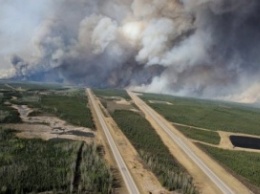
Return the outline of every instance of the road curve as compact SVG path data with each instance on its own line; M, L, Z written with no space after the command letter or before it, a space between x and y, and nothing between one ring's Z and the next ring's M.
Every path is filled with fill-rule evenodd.
M204 172L219 189L222 193L227 194L235 194L235 192L217 176L189 147L186 143L173 132L161 118L157 116L156 112L151 108L142 100L135 94L129 91L128 92L128 93L135 103L140 105L143 107L143 111L147 114L151 116L151 117L169 136L184 152L200 169Z
M99 106L94 98L94 97L90 89L87 89L87 92L90 102L91 103L96 114L99 122L104 132L110 147L114 156L114 157L119 169L127 188L129 194L138 194L140 193L128 169L119 151L106 123L103 113L101 111Z

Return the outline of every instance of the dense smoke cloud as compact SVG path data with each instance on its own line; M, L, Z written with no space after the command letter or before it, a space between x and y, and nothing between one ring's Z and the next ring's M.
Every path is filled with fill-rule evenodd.
M260 35L260 3L256 0L106 0L74 0L40 0L36 1L29 0L22 4L19 0L12 0L8 1L0 0L0 78L10 78L18 80L48 81L99 87L128 87L150 91L209 98L214 98L248 102L260 101L260 69L259 65Z

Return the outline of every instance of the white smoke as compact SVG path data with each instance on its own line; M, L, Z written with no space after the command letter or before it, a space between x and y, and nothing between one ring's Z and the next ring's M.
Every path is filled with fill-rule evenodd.
M149 0L109 0L105 1L81 0L77 1L69 0L41 0L37 1L29 0L25 3L18 0L0 0L0 78L8 78L43 81L55 81L101 87L133 87L148 91L211 98L217 98L247 101L259 100L255 91L258 91L259 74L260 70L257 66L258 57L251 44L256 43L256 49L260 47L260 38L254 36L259 28L251 25L249 19L256 20L253 15L257 13L259 5L256 0ZM249 76L251 81L245 81ZM250 36L245 36L248 32Z
M95 47L94 53L103 53L104 51L110 43L116 39L117 35L117 27L118 29L117 23L108 18L105 17L100 20L94 30L92 36L92 45L96 46Z
M168 50L169 50L169 43L174 39L175 31L174 22L171 20L167 18L159 18L161 19L153 20L151 21L143 33L141 39L142 47L137 57L136 58L139 63L147 63L151 65L158 64L160 59L164 53Z

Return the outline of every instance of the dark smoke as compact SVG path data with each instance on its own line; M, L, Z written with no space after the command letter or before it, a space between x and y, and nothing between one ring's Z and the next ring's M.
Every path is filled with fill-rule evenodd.
M23 53L9 52L14 55L10 60L14 70L9 76L16 80L49 81L104 88L113 87L121 88L126 87L140 88L147 91L159 92L208 98L215 98L249 102L260 100L260 68L259 64L260 58L260 3L256 0L157 0L152 1L146 0L126 0L122 1L116 0L102 1L84 0L79 1L61 0L51 4L53 11L47 14L51 16L42 20L33 37L34 57Z
M248 1L232 1L224 0L222 1L213 1L198 7L194 14L196 18L195 24L196 28L196 33L188 37L192 39L198 35L198 43L205 44L207 41L203 56L199 56L199 60L194 62L189 62L197 55L193 50L189 51L189 47L186 48L186 42L183 46L186 50L188 56L184 55L184 62L188 67L183 68L183 63L180 70L171 64L161 77L167 77L166 87L163 82L163 90L167 90L168 94L172 91L181 95L188 95L204 97L223 97L240 101L250 102L251 101L260 100L259 94L260 90L259 84L260 78L260 58L259 54L260 46L260 3L254 0ZM201 45L192 45L199 48Z

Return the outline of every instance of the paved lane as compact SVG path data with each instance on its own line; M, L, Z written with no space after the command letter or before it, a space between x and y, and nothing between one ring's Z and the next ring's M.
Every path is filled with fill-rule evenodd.
M143 107L143 111L147 114L151 116L152 118L169 136L184 152L195 164L199 167L220 190L222 193L227 194L234 194L235 192L214 173L189 147L184 141L180 138L168 127L166 123L167 121L163 119L160 118L152 108L151 108L142 100L135 94L129 91L127 92L136 104Z
M111 134L104 118L104 116L100 109L100 108L95 99L90 89L87 89L87 93L91 103L98 118L98 120L104 132L108 142L113 154L121 174L123 178L129 192L129 194L138 194L140 193L128 169L121 155Z

